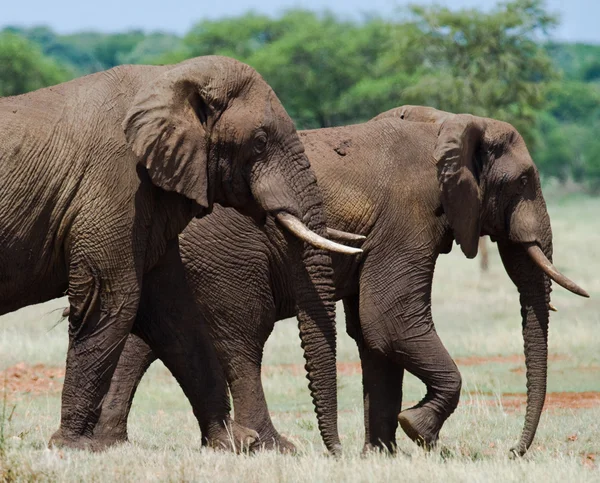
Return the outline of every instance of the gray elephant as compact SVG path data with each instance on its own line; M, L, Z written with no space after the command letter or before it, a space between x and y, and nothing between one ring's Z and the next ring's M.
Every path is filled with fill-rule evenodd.
M54 445L89 448L102 403L121 352L135 320L139 332L180 381L198 412L205 443L220 445L230 441L230 428L235 440L253 439L254 432L231 423L225 385L210 340L199 334L195 347L186 347L187 352L196 352L196 373L189 375L190 366L173 347L180 344L176 320L164 320L153 306L153 292L168 284L173 290L180 290L181 298L170 306L174 313L193 317L195 308L179 258L178 235L192 219L210 213L214 203L234 207L262 222L268 212L312 246L297 239L289 241L295 252L294 277L299 286L298 298L303 310L301 334L313 385L330 387L336 380L330 369L335 359L334 296L330 255L324 249L357 252L326 240L322 197L294 125L270 87L251 67L226 57L201 57L171 66L123 66L20 96L0 99L0 303L0 314L67 294L69 298L69 344L59 430L50 439ZM339 445L336 423L335 391L322 391L326 404L316 399L328 445L332 449ZM170 266L167 280L162 278L165 264Z
M301 137L323 192L328 222L334 227L366 236L363 256L352 259L334 256L336 298L344 300L348 333L356 340L362 363L364 395L365 449L378 448L394 451L398 421L410 438L427 447L434 445L444 422L458 405L461 374L436 334L431 313L431 289L437 255L449 252L455 240L469 259L476 255L480 236L489 235L497 242L504 266L519 291L525 346L528 397L524 429L514 453L523 455L534 438L545 397L548 353L547 340L551 280L584 297L588 294L552 266L552 232L536 168L519 133L508 123L462 114L458 115L409 106L390 111L365 124L301 132ZM232 211L219 209L208 217L192 222L181 236L181 250L186 273L202 315L210 328L232 392L237 421L259 432L262 446L293 450L293 446L277 433L270 419L260 379L262 349L276 321L294 315L296 302L291 288L286 239L271 218L263 231L250 219ZM126 418L136 386L154 356L141 339L131 336L123 353L96 434L113 441L126 439ZM417 405L401 412L402 382L404 368L418 377L427 385L427 396ZM191 331L197 320L183 321L182 326Z

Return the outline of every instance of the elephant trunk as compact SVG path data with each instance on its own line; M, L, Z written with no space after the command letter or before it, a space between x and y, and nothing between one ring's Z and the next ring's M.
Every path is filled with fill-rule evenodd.
M325 445L329 452L335 455L342 454L337 425L336 339L335 314L335 296L332 264L330 255L325 249L294 238L293 243L302 243L302 263L294 263L295 269L297 312L301 342L306 362L305 366L311 395L317 416L318 426ZM322 197L312 172L307 169L296 178L295 188L302 196L302 221L311 231L322 236L327 235Z
M263 169L261 173L253 171L251 186L254 197L263 210L273 215L280 225L286 229L286 238L291 249L289 253L290 257L297 257L292 265L294 275L299 331L305 359L309 387L313 401L322 438L330 453L339 454L341 450L337 426L336 341L335 314L335 296L332 263L328 250L341 247L345 253L356 253L361 251L328 241L323 199L303 147L298 139L297 144L283 151L277 165L286 169L276 169L255 165L254 170Z
M523 456L532 443L538 426L546 395L548 352L548 331L551 284L550 280L531 258L523 245L507 242L499 242L499 249L505 268L518 289L520 296L527 384L527 405L524 425L518 445L510 450L516 456ZM547 259L551 261L552 245L549 241L542 249Z

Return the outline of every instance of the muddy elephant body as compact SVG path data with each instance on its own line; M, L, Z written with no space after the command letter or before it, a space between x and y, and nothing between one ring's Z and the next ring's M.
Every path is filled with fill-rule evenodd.
M199 411L200 424L207 442L230 442L227 431L229 406L221 370L200 370L218 366L212 345L199 326L195 345L184 348L197 354L196 373L190 376L180 352L168 350L179 342L175 324L154 307L155 294L167 285L180 290L182 303L168 308L182 316L194 317L196 309L181 266L177 236L192 219L210 213L215 203L238 208L261 222L268 213L293 219L310 235L315 247L293 238L295 280L306 285L298 297L304 301L303 343L309 359L316 355L310 377L319 387L332 373L326 368L335 362L334 305L330 255L323 249L333 247L326 238L322 198L294 125L269 86L252 68L233 59L209 56L170 66L123 66L21 96L0 99L0 314L68 294L70 338L59 431L52 437L53 444L87 448L121 351L135 321L138 332L171 369ZM320 423L330 450L338 446L334 395L323 392L328 404L323 408L317 394L314 401L321 413ZM234 439L255 434L234 426ZM329 355L322 352L322 339L332 348Z
M550 279L528 253L533 244L546 256L547 269L552 250L550 224L540 187L537 171L519 134L508 124L466 115L450 115L440 123L407 122L393 111L376 120L359 125L302 132L301 136L324 196L329 226L366 236L362 256L352 259L333 256L336 299L343 299L348 332L358 344L363 373L365 433L365 448L394 449L398 419L408 436L426 446L434 444L443 423L458 404L461 380L458 370L437 336L431 314L431 286L437 255L449 252L455 239L469 258L475 256L480 235L491 235L498 243L506 269L519 290L528 377L528 404L525 428L517 452L523 454L533 439L545 393ZM200 310L211 331L231 389L237 421L259 432L263 446L292 450L292 446L277 433L270 419L260 380L262 350L276 320L295 315L296 300L292 288L285 236L270 218L262 230L253 221L230 210L217 210L208 217L191 223L180 238L186 274ZM114 440L126 438L126 417L135 387L154 357L139 338L131 336L119 365L129 368L116 376L109 394L110 408L104 408L98 430ZM415 407L401 412L403 369L417 375L427 386L427 396ZM223 240L226 256L214 257L218 240ZM561 283L576 291L564 278L557 278Z

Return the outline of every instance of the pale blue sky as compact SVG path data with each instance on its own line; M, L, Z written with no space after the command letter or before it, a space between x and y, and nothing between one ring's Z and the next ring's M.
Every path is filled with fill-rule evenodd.
M131 28L169 31L181 34L200 19L235 15L251 10L274 15L290 7L301 7L316 10L329 9L344 16L353 17L363 12L372 12L388 16L396 7L412 3L437 3L454 8L475 7L489 8L495 4L495 0L400 0L214 0L174 0L168 1L146 0L0 0L0 26L13 25L29 26L42 24L47 25L62 33L93 29L108 32L120 31ZM551 10L561 13L562 23L553 36L564 40L600 43L600 29L597 24L600 17L600 0L546 0Z

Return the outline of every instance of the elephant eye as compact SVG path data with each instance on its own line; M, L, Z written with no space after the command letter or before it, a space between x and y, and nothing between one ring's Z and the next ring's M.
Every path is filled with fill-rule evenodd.
M267 144L267 139L266 134L263 133L259 133L254 139L254 150L256 154L260 154L264 152L266 148Z
M522 175L524 176L521 176L520 181L521 186L526 186L528 182L528 177L526 175Z

